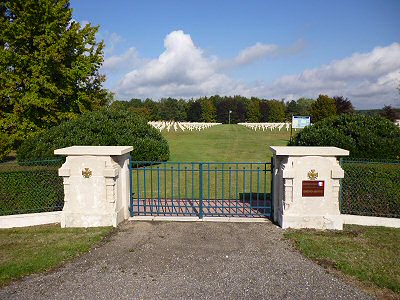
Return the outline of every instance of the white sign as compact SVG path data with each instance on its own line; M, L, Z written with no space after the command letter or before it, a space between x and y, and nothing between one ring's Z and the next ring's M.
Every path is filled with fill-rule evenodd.
M292 116L292 128L303 128L310 125L311 124L310 120L310 116Z

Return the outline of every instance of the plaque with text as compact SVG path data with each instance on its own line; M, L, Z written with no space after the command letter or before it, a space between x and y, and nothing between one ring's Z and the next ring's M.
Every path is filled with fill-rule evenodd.
M324 189L325 183L324 181L316 180L305 180L307 181L302 181L302 196L305 197L323 197L324 195Z

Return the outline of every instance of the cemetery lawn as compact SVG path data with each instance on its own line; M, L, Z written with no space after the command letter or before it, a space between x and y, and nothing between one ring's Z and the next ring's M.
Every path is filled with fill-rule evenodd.
M400 297L400 228L371 227L352 225L345 225L343 231L290 230L284 233L285 237L293 240L296 246L303 254L325 267L338 270L363 282L362 288L378 296L378 298L393 299Z
M90 250L96 244L106 237L112 231L112 227L86 228L60 228L60 225L45 225L39 226L22 228L0 229L0 287L11 281L22 277L29 274L41 272L49 270L77 256Z
M270 161L272 154L269 148L270 145L275 146L286 146L290 137L290 132L283 128L280 132L278 129L265 131L259 130L255 131L241 125L231 124L232 125L225 124L216 126L200 131L173 131L173 129L168 132L164 129L161 134L167 139L170 149L170 161L201 162L261 162Z

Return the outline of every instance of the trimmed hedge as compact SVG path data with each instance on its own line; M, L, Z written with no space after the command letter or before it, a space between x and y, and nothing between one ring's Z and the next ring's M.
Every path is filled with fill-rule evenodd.
M141 117L131 112L121 111L113 111L108 109L104 109L99 111L85 113L75 120L67 121L27 140L21 145L17 151L17 161L39 160L55 158L54 151L56 149L75 145L112 146L133 146L133 150L131 156L133 160L165 161L169 159L169 149L168 144L159 131L147 124L147 121Z
M400 162L394 163L354 162L349 162L343 161L342 166L345 172L345 176L342 182L341 212L345 214L350 214L370 216L395 217L400 219Z
M0 172L0 215L5 215L25 213L32 213L53 211L62 210L64 202L64 188L62 178L58 176L57 171L59 167L45 166L40 169L34 168L31 170Z
M334 146L349 150L351 157L377 159L400 159L400 129L393 123L379 116L371 116L356 114L344 114L339 116L330 117L305 128L294 137L293 141L288 145L305 146Z

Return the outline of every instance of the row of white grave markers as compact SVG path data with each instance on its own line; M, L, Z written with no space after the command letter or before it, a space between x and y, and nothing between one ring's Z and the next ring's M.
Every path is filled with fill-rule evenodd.
M186 130L191 131L196 130L198 131L209 128L213 126L223 124L221 123L216 123L194 122L186 122L164 121L150 121L147 123L160 131L160 132L165 129L169 132L171 130L177 131L179 130L184 131Z
M280 131L284 126L288 132L289 128L290 130L290 123L238 123L238 124L249 128L256 131L259 130L265 131L266 130L270 129L271 131L275 129L277 129Z

